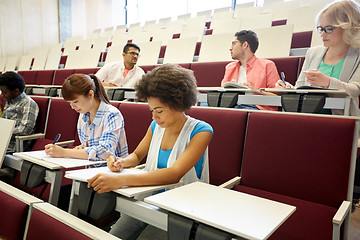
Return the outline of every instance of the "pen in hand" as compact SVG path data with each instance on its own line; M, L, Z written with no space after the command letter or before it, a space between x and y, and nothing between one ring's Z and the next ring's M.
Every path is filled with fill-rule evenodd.
M61 135L62 134L58 133L55 138L52 144L54 144L60 139Z
M280 76L283 83L286 88L285 76L284 72L280 72Z

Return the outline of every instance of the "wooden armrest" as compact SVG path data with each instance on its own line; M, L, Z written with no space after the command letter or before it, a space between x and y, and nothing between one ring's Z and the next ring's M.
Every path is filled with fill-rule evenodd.
M219 187L224 188L230 189L234 187L234 186L239 184L241 179L241 177L237 176L238 177L233 177L235 178L231 179L228 181L220 185L219 186Z
M135 167L133 168L138 169L144 169L146 164L141 164Z
M43 133L38 133L34 134L21 136L15 136L15 138L20 140L22 141L36 139L40 138L44 138L45 136L45 134Z
M69 141L64 141L55 143L55 145L62 146L73 145L75 141L76 140L67 140Z
M351 208L351 202L347 201L343 201L341 205L336 213L333 218L333 223L336 224L341 225L346 217L349 213Z

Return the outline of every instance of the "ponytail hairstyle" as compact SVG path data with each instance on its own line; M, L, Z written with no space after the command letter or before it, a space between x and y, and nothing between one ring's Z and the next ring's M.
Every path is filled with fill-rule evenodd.
M88 75L84 74L72 74L63 83L61 91L62 95L65 100L70 101L76 99L79 95L88 96L89 90L93 90L95 97L100 101L102 101L108 104L110 103L108 96L103 86L99 80L95 75L91 74Z

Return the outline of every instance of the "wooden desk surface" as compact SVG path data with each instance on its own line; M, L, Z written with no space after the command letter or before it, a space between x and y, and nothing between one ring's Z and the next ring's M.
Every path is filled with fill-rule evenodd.
M197 182L145 198L145 202L152 204L164 209L203 223L247 239L266 239L295 211L295 207L266 199L235 191L199 182Z

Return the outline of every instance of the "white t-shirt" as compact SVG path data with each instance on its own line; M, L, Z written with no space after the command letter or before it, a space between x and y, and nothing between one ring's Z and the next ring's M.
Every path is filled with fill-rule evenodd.
M120 87L134 87L135 85L141 78L145 73L141 68L135 65L134 68L129 71L125 78L123 76L124 71L125 67L123 63L124 62L110 62L101 68L95 75L103 82L111 82L115 84Z
M246 66L240 66L239 72L238 79L237 83L246 83L247 81L246 70Z

